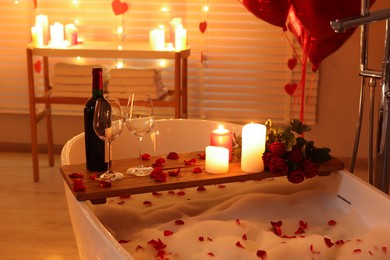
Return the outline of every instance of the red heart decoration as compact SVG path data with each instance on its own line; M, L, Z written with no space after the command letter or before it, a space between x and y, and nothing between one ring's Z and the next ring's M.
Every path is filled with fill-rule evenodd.
M207 22L205 21L201 22L199 25L199 30L202 32L200 33L204 33L206 31L207 27Z
M112 3L112 8L114 12L115 15L119 15L123 14L128 11L128 5L127 3L123 3L119 0L113 0Z
M293 84L287 83L289 84L286 84L284 88L288 95L292 96L297 88L299 86L295 83L291 83Z
M297 58L295 57L293 58L291 58L289 59L287 64L289 69L292 70L294 69L297 64Z
M42 72L41 71L41 61L39 60L37 60L34 65L34 70L38 73Z

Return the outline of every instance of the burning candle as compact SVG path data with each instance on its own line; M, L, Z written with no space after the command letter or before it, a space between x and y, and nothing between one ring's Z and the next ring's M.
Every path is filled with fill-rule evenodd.
M57 22L53 24L55 25L51 25L50 28L51 43L52 47L56 48L57 47L62 47L64 44L64 28L63 24Z
M186 44L187 30L185 29L181 26L175 30L175 47L176 51L178 51L186 49Z
M219 125L219 127L211 132L210 137L210 145L213 146L225 147L226 148L229 150L229 161L231 161L232 157L232 136L231 132L227 129L224 128L223 125Z
M162 28L157 28L159 29L154 29L149 32L149 39L150 47L155 50L164 50L165 46L165 30Z
M214 146L207 146L206 149L206 159L205 157L206 163L206 172L213 174L220 174L225 173L229 171L229 151L227 148Z
M255 173L264 171L264 166L262 156L265 150L266 134L266 126L259 124L250 123L245 125L242 130L242 145L241 166L241 170L247 172L251 173Z
M43 45L47 45L49 42L49 31L48 16L46 15L37 15L35 18L35 25L36 27L40 27L42 31L43 43Z
M34 47L43 47L44 43L42 31L42 29L41 27L33 26L35 27L31 27L31 31L32 41Z
M66 39L70 45L77 45L78 41L78 31L75 25L73 24L66 24L65 27L65 31Z

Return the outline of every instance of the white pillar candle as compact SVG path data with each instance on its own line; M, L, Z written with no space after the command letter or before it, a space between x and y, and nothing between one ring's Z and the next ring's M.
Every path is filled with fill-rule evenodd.
M241 166L241 170L247 172L251 173L255 173L264 171L264 166L262 156L265 150L266 134L266 126L259 124L250 123L245 125L242 130L242 145Z
M213 174L220 174L225 173L229 171L229 151L227 148L221 147L211 146L207 146L205 151L206 157L206 166L205 168L206 172Z
M35 27L31 27L31 31L32 41L34 47L43 47L44 43L42 31L42 29L43 28L34 26Z
M187 34L187 30L181 27L180 27L175 30L175 47L176 51L180 51L186 49L186 42Z
M55 24L50 26L50 35L51 43L52 47L56 48L57 47L62 47L64 44L64 28L63 24L56 22Z
M37 15L35 18L35 26L37 27L41 27L42 29L43 44L46 45L49 43L49 29L48 16L46 15Z
M150 47L154 50L164 50L165 46L165 30L162 28L157 28L159 29L154 29L149 32L149 39Z

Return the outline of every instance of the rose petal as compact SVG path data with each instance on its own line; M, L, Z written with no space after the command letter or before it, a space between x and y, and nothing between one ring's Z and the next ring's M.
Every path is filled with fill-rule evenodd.
M120 195L119 198L123 199L127 199L131 197L131 195L129 194L125 194L127 195Z
M167 157L167 159L174 160L175 160L179 159L179 155L175 152L170 152Z
M243 234L242 238L245 242L247 239L247 235L245 234Z
M325 237L324 240L328 248L331 248L334 244L330 239Z
M178 176L180 172L181 168L180 167L177 169L173 170L169 170L168 173L170 176Z
M203 242L204 241L204 237L203 236L199 236L198 239L198 240Z
M169 236L173 235L173 232L169 230L165 230L164 232L164 236Z
M355 249L354 248L353 253L361 253L363 251L360 249Z
M315 251L314 248L313 244L311 244L310 247L310 251L315 254L320 254L320 252L319 251Z
M85 190L86 188L84 184L83 179L79 179L81 178L77 179L73 179L73 185L72 190L76 192Z
M175 222L175 225L184 225L184 221L179 219L180 220L176 220Z
M307 229L308 225L308 223L303 221L304 220L300 220L299 222L299 226L303 228L303 229Z
M305 233L305 230L301 227L299 227L295 232L294 234L300 234Z
M185 194L185 192L183 191L179 191L176 195L180 196L184 196Z
M162 196L162 192L158 192L154 191L156 192L152 192L152 195L158 197Z
M201 173L202 171L203 170L199 167L194 167L192 170L192 172L198 174L196 173Z
M218 188L225 188L227 186L225 185L220 184L219 186L218 184Z
M281 227L283 223L281 222L283 221L278 220L280 221L274 222L271 221L271 225L274 227Z
M384 246L381 248L383 253L387 253L387 247Z
M214 258L214 254L211 252L208 253L209 256L213 256Z
M136 251L140 250L144 250L144 249L141 245L137 245L136 250Z
M197 189L197 191L202 192L202 191L206 191L206 188L203 186L199 186Z
M201 153L197 153L198 157L203 160L205 159L205 153L203 152Z
M83 178L83 174L78 172L74 172L68 175L70 178Z
M147 206L151 206L152 204L153 203L149 201L145 201L144 200L143 205Z
M193 158L189 160L184 160L185 165L195 165L196 163L196 158Z
M175 192L171 190L172 191L168 191L168 195L176 195L176 193Z
M131 241L129 240L120 240L117 242L122 243L127 243Z
M235 220L236 224L241 225L240 221L241 220L237 219Z
M160 239L156 240L153 239L147 242L147 244L149 244L153 246L155 248L153 249L160 250L164 249L166 248L166 244L163 243Z
M267 254L265 250L257 250L256 254L257 256L258 257L262 259L263 260L265 260L267 256Z
M97 178L97 173L94 173L89 176L90 180L96 180Z
M240 248L245 249L245 247L240 243L242 242L238 241L236 242L236 246Z
M329 220L328 223L329 226L335 226L336 225L336 221L334 220Z
M141 155L142 160L150 160L151 159L151 155L147 153L145 153Z
M157 159L153 165L153 167L162 167L164 166L166 161L165 160L164 158L160 158L158 159Z

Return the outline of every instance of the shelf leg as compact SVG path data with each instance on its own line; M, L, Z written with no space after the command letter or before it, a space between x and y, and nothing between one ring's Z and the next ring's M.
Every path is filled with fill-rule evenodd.
M54 166L54 159L53 138L52 124L51 111L51 105L48 103L46 103L45 106L47 112L46 117L46 128L47 142L47 146L48 160L49 166ZM43 57L43 66L44 86L46 94L48 92L50 88L49 77L49 70L48 57Z

